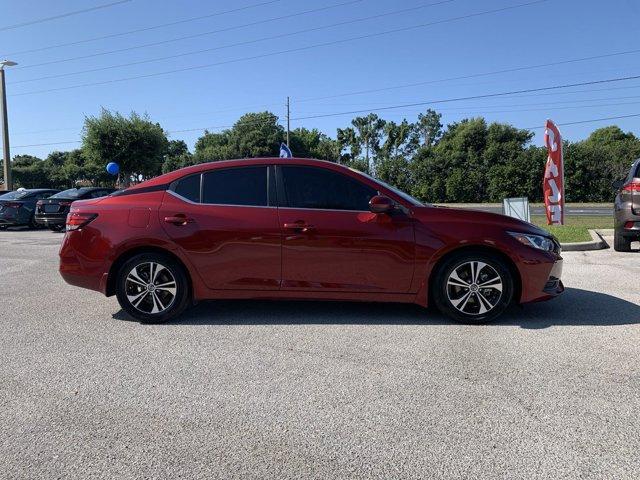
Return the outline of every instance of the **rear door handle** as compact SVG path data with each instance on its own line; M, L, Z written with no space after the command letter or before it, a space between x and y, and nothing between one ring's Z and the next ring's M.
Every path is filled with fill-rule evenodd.
M293 223L286 223L284 224L284 228L290 230L296 230L305 233L311 231L315 229L315 227L304 222L295 222Z
M185 225L188 223L192 223L193 219L187 217L186 215L182 214L177 214L173 216L168 216L164 217L164 221L167 223L173 224L177 226L180 226Z

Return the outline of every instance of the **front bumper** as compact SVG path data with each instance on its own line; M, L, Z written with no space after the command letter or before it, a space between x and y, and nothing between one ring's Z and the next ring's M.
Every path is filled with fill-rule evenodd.
M528 303L548 300L556 297L564 292L565 288L561 280L563 265L563 258L559 255L555 255L544 254L546 262L540 259L528 261L520 271L522 283L522 289L520 303Z

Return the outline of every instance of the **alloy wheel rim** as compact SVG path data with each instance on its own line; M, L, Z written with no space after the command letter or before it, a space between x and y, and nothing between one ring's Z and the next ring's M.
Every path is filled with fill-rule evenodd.
M170 270L165 266L157 262L144 262L133 267L128 274L125 280L125 290L127 298L130 304L139 311L148 314L158 314L164 312L173 305L176 297L177 286L175 278Z
M451 272L447 280L447 296L453 307L463 314L475 316L487 314L495 308L502 298L503 284L502 278L494 267L484 262L478 261L468 261L456 266Z

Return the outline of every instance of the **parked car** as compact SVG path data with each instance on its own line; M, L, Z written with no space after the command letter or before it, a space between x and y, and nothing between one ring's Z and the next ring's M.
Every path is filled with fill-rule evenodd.
M40 200L36 203L35 220L37 223L45 226L55 231L62 231L65 227L66 217L72 203L77 200L96 198L102 197L110 194L114 192L115 188L95 187L82 187L80 188L73 188L57 193L46 199Z
M614 203L614 250L621 252L628 252L631 248L631 242L640 240L640 158L633 163L627 176L625 179L616 181L613 185L617 192Z
M5 229L10 226L28 225L34 229L38 226L35 222L35 207L38 200L45 199L60 191L53 189L20 189L0 196L0 229Z
M267 298L408 302L426 306L433 303L452 318L465 322L487 322L499 316L512 302L525 303L549 299L562 293L560 244L549 233L529 223L497 214L427 206L409 195L367 175L334 163L305 159L248 159L201 164L168 173L105 198L73 202L67 222L67 231L60 250L60 273L67 283L116 296L123 309L141 322L163 322L174 318L195 300Z

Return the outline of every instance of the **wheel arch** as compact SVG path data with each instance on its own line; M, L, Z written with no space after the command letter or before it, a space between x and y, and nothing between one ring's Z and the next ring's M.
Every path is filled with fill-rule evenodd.
M433 298L433 291L435 284L435 279L443 265L451 258L458 255L472 253L481 253L494 256L503 261L507 266L512 276L514 285L513 300L519 303L522 291L522 280L521 275L513 259L497 248L485 245L464 245L456 248L447 252L437 260L430 272L427 281L427 305L434 305Z
M169 250L161 247L153 246L139 246L123 251L112 264L109 270L106 285L105 296L111 296L115 295L116 291L117 274L123 264L135 255L146 253L154 253L163 255L169 257L183 268L188 282L189 294L193 298L193 282L189 268L185 264L179 257Z

